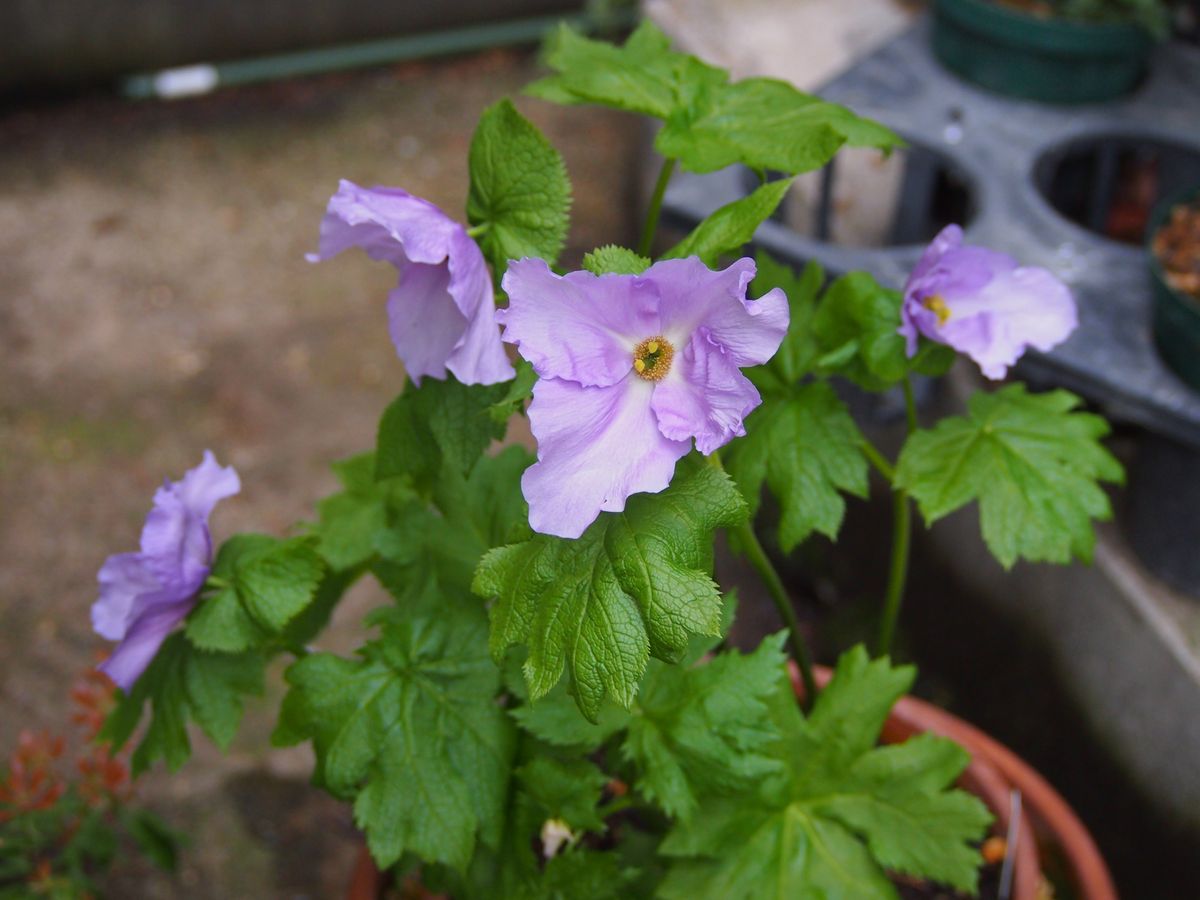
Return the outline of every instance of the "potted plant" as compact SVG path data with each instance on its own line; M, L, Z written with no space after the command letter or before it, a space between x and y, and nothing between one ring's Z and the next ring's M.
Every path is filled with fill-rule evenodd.
M1165 0L935 0L932 33L933 52L941 63L956 74L997 93L1044 102L1070 104L1113 100L1133 90L1144 76L1155 41L1167 37L1168 19Z
M1193 188L1163 202L1152 217L1147 242L1154 300L1154 337L1162 359L1192 388L1200 390L1200 189Z
M226 746L270 659L290 658L275 743L313 745L316 782L351 804L377 867L454 898L655 896L895 898L898 889L977 891L988 829L992 873L1029 898L1039 883L1031 817L1014 806L1007 764L975 737L914 719L906 695L916 671L888 658L904 590L913 500L929 522L978 500L984 537L1001 562L1085 560L1109 503L1098 482L1118 480L1122 471L1100 442L1108 427L1064 391L1032 395L1019 383L973 397L968 414L921 427L909 376L942 374L960 353L998 379L1028 346L1049 350L1075 328L1074 299L1052 274L964 242L956 226L937 236L901 292L854 272L828 284L816 265L798 274L764 256L733 260L802 172L824 166L842 145L893 148L891 131L770 78L731 81L727 73L676 51L646 23L620 48L561 30L547 48L552 74L529 91L552 102L605 104L662 120L655 144L664 159L638 248L597 247L575 272L553 269L569 223L570 183L560 155L508 99L486 110L470 145L467 226L405 190L341 183L323 217L315 262L356 246L396 267L400 282L387 296L388 329L411 382L383 413L374 449L335 465L342 487L288 538L243 533L215 542L209 515L242 484L213 454L156 493L138 551L111 556L100 569L94 627L118 646L103 666L123 690L103 733L120 747L150 713L132 765L182 765L189 755L188 721ZM752 524L765 490L779 503L778 545L789 551L815 531L837 535L847 495L864 496L872 467L894 492L894 548L876 647L848 649L827 676L814 667L790 599ZM663 196L676 166L703 173L732 165L782 175L712 214L677 245L656 254L655 233ZM786 627L746 655L723 645L737 608L736 589L712 578L717 531L757 570ZM864 438L829 379L905 394L910 435L894 461ZM320 632L347 588L369 576L392 598L366 618L366 640L352 658L319 649ZM527 416L537 447L493 447L515 416Z

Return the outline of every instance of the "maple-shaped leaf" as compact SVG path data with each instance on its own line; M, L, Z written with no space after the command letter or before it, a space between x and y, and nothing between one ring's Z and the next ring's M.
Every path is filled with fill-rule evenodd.
M696 814L673 828L660 851L675 860L659 892L665 899L715 895L730 900L770 896L840 900L895 900L899 896L885 873L889 869L974 892L980 858L972 843L980 838L992 817L977 798L950 787L969 761L967 753L946 739L924 735L897 746L877 747L878 733L895 700L909 688L915 672L909 667L893 669L885 659L872 662L860 646L841 657L833 679L817 699L809 719L800 716L794 698L780 692L775 708L782 738L775 746L784 771L739 794L705 796Z
M284 701L274 741L287 745L311 738L317 757L316 779L336 795L354 799L355 820L366 833L369 849L381 868L391 866L406 852L464 870L473 856L477 836L494 847L501 835L514 743L513 725L495 700L501 676L486 653L486 622L481 614L406 617L389 610L378 638L364 646L355 660L320 652L304 657L289 668L286 676L291 689Z
M928 524L974 500L979 500L982 535L993 555L1007 568L1019 559L1067 563L1073 555L1087 561L1091 558L1095 537L1092 520L1111 517L1111 505L1098 481L1122 482L1124 469L1099 441L1110 429L1102 417L1078 411L1079 397L1060 390L1033 396L1021 384L1013 384L993 393L977 393L970 398L967 415L944 418L932 429L918 431L909 437L897 463L895 484L912 494Z
M643 684L622 745L622 755L637 768L637 788L672 817L690 817L705 793L747 786L783 767L765 751L777 736L766 701L786 680L782 633L764 641L754 653L745 656L733 651L719 654L704 664L686 668L654 663Z
M632 496L622 513L602 513L579 539L571 540L538 534L525 541L491 550L481 561L473 583L476 593L496 599L491 608L491 650L498 661L510 645L523 643L529 648L524 673L533 701L550 692L568 667L579 708L594 721L606 695L628 708L651 655L672 662L684 654L691 634L719 634L721 623L721 598L711 575L713 531L742 522L747 508L731 479L708 464L682 461L671 486L661 494Z
M757 508L764 481L780 505L779 544L788 552L815 530L836 539L846 508L841 492L864 498L868 492L868 463L862 451L862 435L846 407L827 382L817 381L765 396L762 405L747 418L746 435L733 443L724 456L729 471L743 490L753 510Z

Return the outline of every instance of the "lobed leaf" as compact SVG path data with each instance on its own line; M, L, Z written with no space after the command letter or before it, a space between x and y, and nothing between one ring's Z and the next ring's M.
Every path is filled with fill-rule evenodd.
M915 432L906 442L897 464L895 483L914 497L928 524L978 499L983 537L992 553L1008 569L1019 559L1065 563L1073 556L1090 561L1095 539L1092 521L1111 518L1111 505L1099 482L1122 482L1123 468L1099 441L1110 430L1102 417L1077 411L1080 398L1061 390L1032 396L1022 384L1013 384L991 394L977 393L969 400L968 415L944 418L932 429Z

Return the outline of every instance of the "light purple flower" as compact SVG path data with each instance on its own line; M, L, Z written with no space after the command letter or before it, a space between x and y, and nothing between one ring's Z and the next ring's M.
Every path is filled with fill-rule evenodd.
M776 352L787 330L789 315L786 295L776 288L755 302L746 300L746 287L755 274L754 262L745 258L716 273L694 258L660 261L640 275L595 275L581 271L558 277L541 259L524 259L511 264L503 280L510 306L497 314L505 327L504 340L515 344L539 376L528 412L537 447L537 462L523 473L522 488L530 507L530 524L536 531L571 538L578 537L602 511L622 511L630 494L662 491L669 484L677 461L695 445L706 456L744 431L743 419L762 399L738 368L765 363Z
M400 189L381 187L366 189L342 179L321 222L319 252L306 257L313 262L327 259L351 247L362 247L372 259L390 262L399 272L399 286L389 292L387 306L390 336L410 378L418 385L422 376L444 379L448 370L463 384L492 384L509 380L515 375L500 340L491 279L481 251L462 226L433 205Z
M190 612L208 575L214 554L207 518L218 501L238 493L241 484L233 467L220 467L210 450L205 452L202 462L177 482L166 481L156 493L141 534L141 551L110 555L97 574L101 592L91 611L93 630L108 640L120 642L108 659L98 667L127 692L149 664L171 630Z
M1012 257L986 248L962 245L962 228L950 224L935 237L914 268L905 287L900 332L906 339L908 357L917 352L918 333L970 356L989 379L1003 379L1008 367L1014 364L1029 345L1044 353L1065 340L1077 325L1076 307L1069 288L1044 268L1020 267Z

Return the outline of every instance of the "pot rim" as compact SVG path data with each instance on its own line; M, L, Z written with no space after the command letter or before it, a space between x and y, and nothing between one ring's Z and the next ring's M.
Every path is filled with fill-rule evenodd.
M1134 22L1089 22L1054 17L1044 18L1008 6L994 0L936 0L935 7L936 14L953 20L956 25L979 34L984 34L995 42L1019 49L1034 49L1060 56L1091 58L1123 57L1147 53L1156 40L1144 28Z

